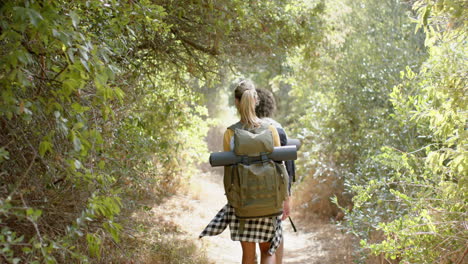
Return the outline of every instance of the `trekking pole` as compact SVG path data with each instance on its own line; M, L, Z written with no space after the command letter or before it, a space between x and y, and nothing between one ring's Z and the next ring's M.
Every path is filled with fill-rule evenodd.
M294 232L297 232L297 230L290 216L288 217L293 228Z

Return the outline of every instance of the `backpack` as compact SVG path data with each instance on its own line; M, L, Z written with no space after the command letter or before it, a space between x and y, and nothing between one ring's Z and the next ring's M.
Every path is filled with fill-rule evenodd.
M234 153L242 157L241 162L230 166L225 166L224 179L224 187L228 202L234 209L236 217L241 219L240 233L242 232L244 219L248 219L264 217L274 217L282 214L283 202L288 195L287 190L289 177L283 164L272 161L266 156L274 150L273 137L268 123L262 123L260 127L246 130L239 121L228 128L234 131Z

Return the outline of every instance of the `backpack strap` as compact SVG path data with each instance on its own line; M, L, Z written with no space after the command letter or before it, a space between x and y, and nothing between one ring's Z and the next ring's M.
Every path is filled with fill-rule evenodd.
M260 132L264 130L269 129L270 124L268 122L261 120L260 127L256 128L251 130L252 129L245 129L244 125L239 121L236 123L228 127L228 129L235 131L235 129L240 129L247 130L251 132L255 131L259 131Z
M234 129L243 129L243 126L241 122L240 121L228 127L228 129L230 129L234 131L236 130Z
M236 133L243 133L240 131L248 131L249 133L256 134L260 134L268 130L270 130L269 129L271 125L265 121L261 120L260 125L259 127L249 129L245 128L243 124L240 121L228 127L228 129L229 129L234 132L233 138L231 139L230 144L233 152L236 148ZM267 152L260 152L258 156L259 157L258 161L264 163L270 160L267 156ZM250 164L254 162L257 162L257 160L251 161L251 157L248 155L244 156L246 157L241 156L241 163L248 164ZM232 146L232 143L234 143L234 146ZM273 141L274 143L274 138Z
M269 129L269 127L272 125L264 121L262 121L259 128L253 129L256 131L261 132L261 131Z

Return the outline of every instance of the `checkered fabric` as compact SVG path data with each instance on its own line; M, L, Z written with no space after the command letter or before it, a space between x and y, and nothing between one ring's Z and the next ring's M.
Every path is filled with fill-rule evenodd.
M205 228L200 235L199 238L206 236L213 236L221 233L229 226L232 241L238 241L253 242L257 243L270 242L269 254L273 255L280 244L282 240L282 231L281 220L279 217L250 219L245 220L244 230L241 234L239 231L240 222L234 214L234 208L227 203L217 214Z

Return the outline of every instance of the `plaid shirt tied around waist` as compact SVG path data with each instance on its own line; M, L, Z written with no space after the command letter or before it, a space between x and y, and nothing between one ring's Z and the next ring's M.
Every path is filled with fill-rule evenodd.
M213 236L218 235L224 231L229 226L231 238L234 241L239 241L261 243L270 242L269 255L274 255L282 240L282 232L281 219L277 216L270 218L266 218L246 219L242 232L240 232L240 220L235 215L233 207L228 204L226 204L216 215L205 228L199 236L199 238L206 236Z

